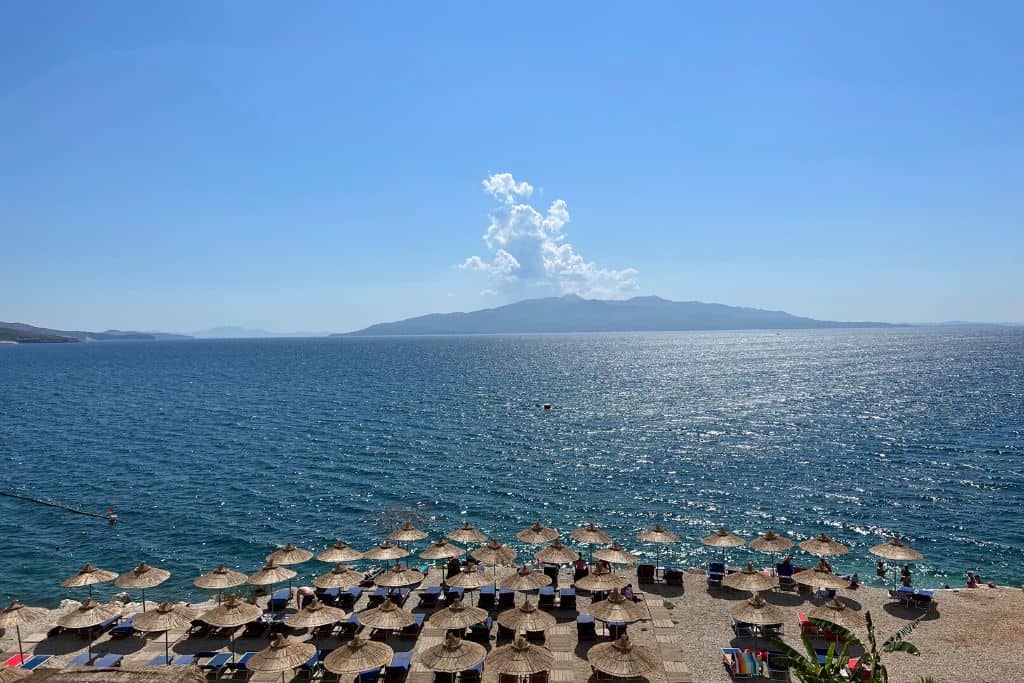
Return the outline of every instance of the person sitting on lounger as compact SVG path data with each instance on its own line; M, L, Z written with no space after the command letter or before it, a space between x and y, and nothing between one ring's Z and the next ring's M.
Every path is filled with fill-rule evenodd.
M581 557L576 560L574 567L574 582L586 576L589 572L589 567L586 561Z
M631 584L628 584L620 590L621 595L625 598L631 601L635 601L635 595Z
M822 558L819 563L819 570L831 573L833 569L830 563L826 559Z
M879 560L876 565L876 576L884 580L887 576L887 568L884 561Z
M901 582L904 587L912 587L912 578L910 570L908 565L904 565L901 576Z

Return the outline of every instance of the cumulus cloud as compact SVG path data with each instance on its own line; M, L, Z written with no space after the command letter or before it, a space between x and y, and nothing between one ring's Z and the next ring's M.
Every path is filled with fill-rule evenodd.
M486 274L492 283L487 293L499 291L522 293L573 293L589 297L615 297L635 289L637 271L631 267L618 270L602 268L595 263L584 260L567 240L564 229L571 219L566 202L560 198L553 201L543 213L525 201L532 195L534 188L526 181L517 182L510 172L490 175L483 182L484 190L499 203L489 214L490 222L483 238L490 256L470 256L461 264L461 268Z

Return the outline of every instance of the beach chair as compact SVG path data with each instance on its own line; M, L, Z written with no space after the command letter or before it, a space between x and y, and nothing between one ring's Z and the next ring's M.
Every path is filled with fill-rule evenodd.
M642 564L637 566L637 576L638 584L647 584L654 583L656 579L656 569L655 565L649 564Z
M606 622L606 626L610 640L614 641L627 634L628 625L624 622Z
M47 655L35 655L23 662L20 669L32 671L42 666L53 659L53 655L45 654ZM116 666L117 664L112 665Z
M754 651L748 650L741 651L737 648L722 648L723 664L730 675L731 679L743 679L752 678L760 675L760 664Z
M497 602L498 609L512 609L515 605L515 591L507 588L501 588L498 593L498 604Z
M134 631L133 624L136 617L140 614L136 613L124 619L110 630L110 637L115 639L124 638L132 635Z
M330 606L336 606L340 597L341 589L336 587L327 589L317 588L314 593L319 600L323 603Z
M793 578L794 569L792 564L782 563L775 564L775 572L779 582L779 586L781 590L793 590L796 588L796 584Z
M412 651L395 652L390 663L385 667L384 676L384 683L404 683L408 676L411 667Z
M387 599L389 592L387 588L377 588L369 595L368 600L367 607L370 608L378 607Z
M381 668L372 669L361 672L358 677L358 683L377 683L380 677Z
M799 612L797 616L801 629L801 633L810 637L823 637L823 632L817 625L810 621L805 613Z
M161 655L154 657L148 662L147 666L168 666L173 663L174 657L170 655Z
M788 660L783 653L775 651L767 651L765 658L765 665L767 669L769 679L773 681L790 681L790 676Z
M934 600L934 591L930 590L917 589L910 597L910 605L916 608L925 610L927 613L936 604Z
M211 672L215 672L217 677L223 672L232 659L232 653L228 652L219 652L214 655L207 661L199 665L201 670Z
M418 636L422 629L426 615L422 613L416 613L414 623L401 629L398 634L400 638L414 638Z
M255 651L247 651L241 655L233 665L229 663L226 668L236 671L248 671L247 666L247 662L258 653Z
M6 667L18 667L30 658L30 655L17 654L12 656L5 660L3 666Z
M483 671L483 664L482 662L475 667L463 671L459 673L460 678L463 683L478 683L481 679Z
M538 595L538 607L554 607L555 599L555 589L550 586L539 588Z
M340 593L338 597L338 606L346 611L352 611L363 594L363 588L355 587Z
M482 622L471 626L468 638L470 640L485 645L490 641L490 633L493 626L493 619L489 617Z
M362 625L359 619L358 613L353 612L344 620L340 622L338 630L341 637L351 637L360 629Z
M440 586L431 586L431 587L424 589L419 592L419 606L426 608L432 608L436 607L442 592Z
M596 623L594 617L590 615L579 615L576 620L578 640L583 641L591 641L597 639L596 628Z
M190 666L196 664L198 660L198 655L184 654L186 655L178 655L173 657L172 666Z
M98 655L95 653L83 652L72 659L69 664L72 666L89 666Z
M460 600L464 599L465 592L464 588L448 586L445 596L446 605L452 605L456 600Z
M496 604L496 598L497 594L494 585L489 585L480 588L479 591L477 607L484 609L493 609Z
M576 592L574 588L562 588L559 592L559 606L561 609L576 610Z
M669 567L664 570L663 578L666 585L683 586L683 572L676 568Z
M192 621L186 633L186 638L204 638L208 636L212 629L212 626L200 620L197 619Z
M751 624L739 621L731 617L731 626L735 636L739 638L744 637L755 637L754 627Z
M552 586L557 588L559 584L559 567L556 565L545 565L543 570L545 575L546 575L552 579L551 587Z
M725 573L725 565L721 562L713 562L709 564L707 572L707 581L710 586L721 586Z
M95 668L112 668L119 667L123 660L123 655L112 653L107 653L94 661L92 666Z
M784 624L780 623L778 624L763 624L760 629L761 631L761 636L767 638L782 638L784 635Z
M271 598L268 602L267 610L273 612L283 611L287 607L291 597L291 588L283 588L274 592Z

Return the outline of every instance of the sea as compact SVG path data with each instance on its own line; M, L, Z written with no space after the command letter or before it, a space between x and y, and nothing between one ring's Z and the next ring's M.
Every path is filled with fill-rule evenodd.
M112 506L119 523L0 496L0 596L48 606L87 594L85 589L62 589L59 583L87 562L121 573L144 561L173 573L146 598L204 599L192 579L222 562L247 573L257 570L269 552L290 541L318 552L339 538L365 550L406 518L438 538L466 520L529 557L536 548L514 542L513 533L537 520L567 532L591 521L643 558L681 566L702 566L724 555L699 540L721 526L750 538L771 528L798 541L824 531L851 549L832 565L876 584L870 547L896 535L925 555L911 567L917 586L963 585L967 569L999 584L1024 582L1024 332L1022 328L908 327L883 329L391 338L341 338L0 345L0 490L101 514ZM635 533L657 522L682 536L680 544L659 547L637 542ZM741 548L724 552L728 562L766 564L778 558ZM295 567L303 584L330 567L315 560ZM109 583L95 588L96 597L107 598L119 589ZM797 564L815 560L797 550Z

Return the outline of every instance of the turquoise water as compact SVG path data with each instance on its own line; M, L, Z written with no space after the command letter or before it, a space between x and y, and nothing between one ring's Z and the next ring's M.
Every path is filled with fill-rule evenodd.
M449 338L265 340L0 346L0 458L4 488L98 512L112 504L122 516L118 525L0 497L0 595L51 604L69 594L58 583L87 561L121 572L144 560L173 571L173 579L149 594L198 598L190 580L222 560L250 573L275 546L289 541L318 550L339 537L364 548L382 539L382 509L415 504L429 530L448 531L465 519L504 539L536 519L566 530L592 519L634 550L656 552L635 542L634 533L658 520L685 538L663 555L681 563L705 563L714 554L697 540L722 524L749 537L770 527L801 538L825 530L853 549L836 566L873 577L867 549L895 530L927 556L915 569L922 585L961 584L964 570L977 568L986 579L1018 583L1024 578L1024 331L1008 329L910 329ZM327 570L313 561L297 568L305 578ZM765 559L739 550L731 559Z

